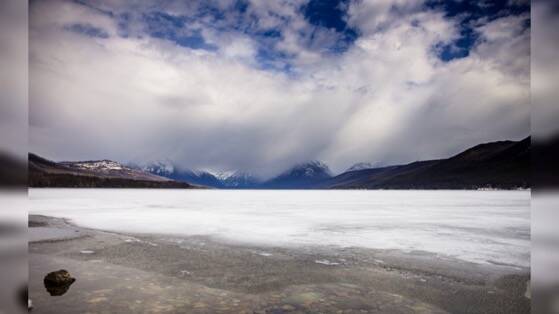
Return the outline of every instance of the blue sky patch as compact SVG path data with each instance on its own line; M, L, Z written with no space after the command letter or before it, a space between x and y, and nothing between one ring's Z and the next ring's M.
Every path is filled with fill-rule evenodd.
M162 12L152 12L151 14L144 16L147 26L147 32L153 37L172 41L181 46L193 49L201 49L211 51L215 51L219 48L206 42L199 29L189 29L189 22L192 22L189 18L181 16L175 16Z
M258 63L260 67L265 70L271 70L289 73L293 68L289 61L294 57L285 53L263 46L263 47L258 50L256 57Z
M427 8L443 11L447 18L459 19L460 37L451 43L439 43L434 48L441 60L446 61L462 58L469 56L470 50L474 47L480 35L474 29L476 22L478 27L480 23L486 23L505 16L526 14L530 12L530 4L512 4L509 0L475 1L433 0L429 0L425 3ZM525 27L529 28L529 21Z
M459 38L451 43L447 44L439 43L435 48L438 53L439 58L444 61L450 61L454 59L464 58L469 56L469 52L473 47L479 37L479 35L472 29L464 26L461 30Z
M109 37L109 35L106 31L102 29L88 24L84 24L76 23L77 24L73 24L65 26L65 29L69 31L87 36L92 37L103 38L105 39Z
M141 18L145 25L145 33L150 36L171 41L183 47L213 51L217 51L219 47L207 42L199 27L211 29L218 32L237 32L248 36L256 42L259 50L256 61L264 68L283 68L294 56L276 51L276 44L283 39L282 28L291 22L289 16L280 16L278 12L266 12L284 24L276 28L264 29L259 28L259 22L262 17L254 15L247 0L232 1L228 8L220 8L211 1L203 2L187 16L179 16L160 11L144 12ZM438 57L445 62L469 56L470 52L479 41L479 35L474 28L480 25L501 17L529 13L530 4L513 4L508 0L485 0L477 1L455 0L426 0L424 9L444 12L446 18L458 21L460 36L455 41L436 44L433 48ZM299 41L308 49L327 54L342 54L351 48L360 35L360 31L349 26L347 22L347 11L351 2L361 0L310 0L299 8L298 12L312 26L298 33ZM128 13L122 12L117 14L96 8L85 0L73 0L78 3L95 9L116 19L119 29L119 36L128 37L132 12ZM92 37L105 38L109 36L106 31L86 24L73 24L67 28L71 31ZM530 28L528 19L525 28ZM394 11L399 8L394 6Z
M348 26L346 19L347 9L349 2L348 0L310 0L308 4L302 7L302 11L307 21L312 25L335 30L339 36L335 43L330 47L324 47L329 51L335 53L343 53L349 48L358 37L358 31Z
M174 37L175 38L171 39L181 46L186 47L193 49L201 49L209 51L217 51L218 47L214 45L207 43L203 37L198 33L195 34L190 36Z

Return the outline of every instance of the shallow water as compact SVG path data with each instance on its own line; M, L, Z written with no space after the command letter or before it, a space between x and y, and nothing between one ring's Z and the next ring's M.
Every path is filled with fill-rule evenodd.
M326 245L412 251L425 251L478 263L504 264L528 267L530 263L530 191L342 191L320 190L312 191L240 190L173 190L117 189L30 189L31 208L30 213L71 219L76 225L120 232L211 236L221 240L260 245L283 246L301 246Z

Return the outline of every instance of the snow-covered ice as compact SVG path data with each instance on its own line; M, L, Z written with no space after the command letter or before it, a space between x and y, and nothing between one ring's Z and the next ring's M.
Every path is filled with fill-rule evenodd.
M30 189L31 214L37 214L69 218L80 226L123 232L180 235L204 235L228 241L267 246L293 246L326 245L384 249L419 250L479 263L507 264L526 267L530 265L530 191L342 191L322 190L318 191L228 190L74 189Z

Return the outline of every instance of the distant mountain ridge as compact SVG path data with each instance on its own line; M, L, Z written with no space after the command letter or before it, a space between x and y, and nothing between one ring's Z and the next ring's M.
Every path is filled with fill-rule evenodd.
M184 182L180 182L137 169L131 168L110 160L101 160L72 162L68 161L60 162L56 162L46 159L35 154L30 153L28 156L29 182L29 187L89 187L112 188L195 188L195 186Z
M248 173L240 171L226 171L218 172L203 170L182 170L176 166L167 166L167 169L174 168L172 172L166 172L157 166L161 162L152 162L142 168L146 171L156 174L159 174L178 181L181 181L218 188L227 189L285 189L306 188L332 176L330 171L327 165L318 161L310 161L308 162L299 164L285 171L279 175L271 179L263 181Z
M473 189L486 188L509 189L530 187L530 155L531 139L528 137L521 141L503 141L480 144L449 158L414 162L403 165L376 167L369 163L357 163L341 174L333 176L328 166L321 161L311 161L298 164L268 180L263 181L248 173L237 171L228 171L218 172L203 170L184 170L169 161L154 161L143 166L131 165L124 165L108 160L55 163L33 154L29 154L30 186L65 186L69 185L84 186L111 186L120 187L128 184L147 185L158 185L162 187L183 187L204 186L225 189ZM115 183L115 180L134 180L134 182L125 182ZM108 182L96 182L102 180Z
M482 144L478 145L447 159L420 161L409 164L347 172L321 182L313 187L317 188L338 189L471 189L488 188L509 189L530 187L530 136L521 141L502 141Z
M240 189L245 188L254 188L261 182L249 173L238 171L229 171L217 172L205 170L197 170L183 169L170 163L155 161L156 162L151 162L142 167L134 166L147 172L163 176L177 181L186 182L193 184L223 189L230 188Z

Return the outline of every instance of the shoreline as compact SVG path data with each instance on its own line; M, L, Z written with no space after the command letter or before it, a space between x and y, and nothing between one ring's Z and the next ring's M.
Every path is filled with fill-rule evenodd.
M213 239L202 236L141 235L110 232L79 227L64 219L30 215L30 294L37 313L65 313L95 311L143 311L209 313L305 313L312 312L335 313L379 313L384 312L407 313L468 313L473 311L488 313L528 313L530 308L530 299L526 296L530 269L493 265L482 265L439 256L424 252L411 252L318 246L292 248L243 245ZM65 296L54 298L49 296L42 286L42 278L47 272L66 268L77 280Z

